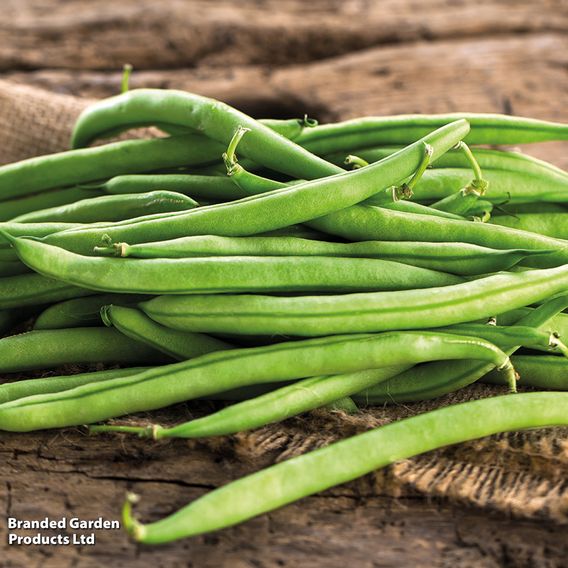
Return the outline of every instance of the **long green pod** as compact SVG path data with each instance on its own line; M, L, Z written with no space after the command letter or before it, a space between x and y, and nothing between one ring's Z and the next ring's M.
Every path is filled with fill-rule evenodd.
M513 215L503 215L491 217L491 224L532 232L551 237L568 240L568 211L564 212L526 213L517 213Z
M302 257L261 257L241 256L219 257L199 257L180 259L122 259L79 255L36 240L17 237L12 242L21 260L38 273L88 289L109 292L160 294L178 294L271 291L348 291L413 289L456 284L463 280L457 276L381 259L306 256Z
M48 235L69 229L78 228L84 226L78 223L60 223L56 222L36 223L18 223L9 221L0 223L0 260L5 261L15 260L17 258L10 249L9 242L2 237L2 231L7 231L14 236L22 236L42 238Z
M194 198L201 199L228 201L239 199L248 196L246 192L238 190L229 178L222 176L210 176L190 174L150 174L136 174L117 176L97 185L98 190L110 194L121 194L142 193L157 189L166 190L184 194Z
M541 389L564 391L568 391L568 361L563 358L551 355L547 356L523 355L517 355L511 358L515 367L520 376L522 385L534 387ZM494 384L504 384L500 373L491 372L482 378L482 382Z
M67 390L83 385L122 377L126 377L143 372L148 369L144 367L115 369L92 372L42 378L37 378L22 380L6 383L0 385L0 404L31 396L61 392Z
M130 377L111 380L98 384L89 384L59 393L29 397L0 405L0 430L27 431L92 423L135 412L161 408L173 404L249 385L280 382L313 376L354 372L372 368L411 364L430 359L433 348L447 359L470 357L490 362L507 373L509 384L514 383L514 371L507 357L495 346L482 340L444 334L408 332L393 332L375 335L347 335L288 342L262 347L227 350L208 354L186 361L149 370ZM442 343L443 349L436 348Z
M432 399L457 390L475 382L491 371L490 366L472 361L463 361L448 365L443 362L437 362L426 365L419 365L394 378L361 393L354 398L358 401L373 404L379 404ZM540 327L550 327L550 321L568 306L568 297L565 296L550 300L516 321L515 324L521 326ZM518 343L514 344L515 338L504 337L497 341L497 345L511 355L520 347Z
M104 131L142 124L153 124L157 122L185 126L202 134L215 141L224 145L228 144L236 129L241 126L250 129L250 134L242 144L243 153L261 165L300 178L311 179L340 173L342 169L310 153L268 127L224 103L209 98L178 90L138 89L94 103L84 110L75 123L71 143L74 148L87 146Z
M38 274L31 273L12 277L0 278L0 309L19 309L26 306L30 306L46 304L84 296L93 295L92 291L70 285L60 281L47 278Z
M104 326L100 314L101 308L112 303L126 306L134 304L149 298L149 296L132 294L94 294L90 296L70 299L52 304L40 313L34 323L33 329L37 330L54 329L67 329L77 327L89 327Z
M156 190L151 192L128 195L103 195L51 208L36 211L14 218L13 222L23 223L34 222L54 222L85 223L118 221L153 214L187 210L199 206L197 202L183 194L162 190Z
M277 297L260 295L178 296L161 296L139 305L152 319L169 327L186 331L269 335L280 334L311 336L402 329L414 329L440 327L488 317L568 292L568 264L557 268L498 274L456 285L430 289L426 292L419 290L316 296Z
M501 314L495 318L497 324L503 326L508 326L513 325L522 318L532 313L536 308L524 307ZM559 313L552 318L548 323L548 328L556 331L559 335L561 339L568 339L568 313Z
M393 242L385 241L373 241L346 243L337 243L293 237L224 237L208 235L202 236L183 237L172 240L130 245L126 243L111 243L95 250L100 254L113 255L131 258L182 258L206 256L314 256L360 257L386 259L394 261L459 275L475 275L506 270L529 257L546 253L546 251L519 249L499 250L462 243Z
M568 425L568 394L560 392L528 393L496 397L453 405L401 420L272 466L219 488L196 500L168 517L150 524L142 524L132 517L131 505L128 501L123 511L124 526L134 540L149 544L161 544L231 526L329 488L349 481L395 462L446 446L503 432L532 428Z
M123 432L156 439L167 438L195 438L226 435L261 427L267 424L281 421L316 408L320 408L342 397L346 397L390 378L404 371L408 366L398 366L386 367L339 375L312 377L295 382L254 398L234 404L210 415L167 428L157 425L142 427L113 425L90 426L90 432ZM432 357L436 358L436 353L432 352Z
M518 249L547 250L555 252L527 259L526 265L544 267L556 266L568 263L568 241L544 236L526 231L482 223L455 220L391 210L381 207L368 207L357 205L310 221L310 227L354 241L374 240L444 242L463 242L498 249Z
M91 148L72 150L24 160L0 167L0 201L61 187L87 183L123 174L140 173L164 168L209 163L211 159L210 149L202 144L203 137L192 134L177 137L129 140L111 143Z
M12 220L17 217L23 215L40 210L59 206L94 197L100 195L100 190L77 187L71 187L69 188L55 189L8 200L0 201L0 221L5 221Z
M352 151L370 146L408 144L422 137L427 132L459 119L466 119L471 125L471 131L464 140L467 144L508 145L556 140L568 140L568 125L528 118L496 114L458 113L432 115L405 115L366 117L317 126L303 132L295 141L314 153L324 155L329 153L348 150Z
M139 310L127 307L115 305L105 305L101 311L102 319L107 326L115 328L123 334L132 339L145 344L178 360L187 360L211 352L232 349L234 345L216 338L202 334L172 330L155 322Z
M0 339L0 373L20 372L38 369L56 368L66 364L102 363L162 363L168 360L163 354L127 337L115 330L104 328L77 328L69 330L36 330Z
M424 143L430 144L434 150L434 155L439 155L457 143L469 130L469 123L458 121L430 134L423 139L381 162L362 169L296 185L257 196L253 196L229 203L198 208L192 211L153 216L137 221L129 221L88 229L62 232L46 240L77 252L90 251L101 243L102 236L107 235L114 241L146 242L199 234L219 234L225 236L243 236L273 230L309 220L357 203L411 175L423 160Z

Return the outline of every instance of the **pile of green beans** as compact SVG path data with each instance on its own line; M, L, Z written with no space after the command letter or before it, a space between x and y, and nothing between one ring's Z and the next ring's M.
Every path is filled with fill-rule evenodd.
M486 114L372 116L323 126L311 119L257 120L219 101L182 91L150 89L127 90L129 70L125 70L124 93L89 106L76 121L69 150L0 167L0 372L9 378L0 385L0 431L19 432L87 425L92 433L151 438L199 438L237 434L320 408L335 412L358 412L360 405L409 403L441 397L481 380L493 385L497 396L413 416L283 463L222 487L165 519L145 525L132 517L132 496L123 507L124 526L134 539L152 545L227 527L404 458L450 444L517 429L568 424L568 313L568 174L556 166L517 152L477 147L568 139L568 125L527 118ZM128 416L198 399L230 403L203 417L169 427ZM112 141L88 148L89 144L141 126L157 126L164 138ZM27 375L72 364L79 373L35 378ZM547 392L515 393L526 386Z

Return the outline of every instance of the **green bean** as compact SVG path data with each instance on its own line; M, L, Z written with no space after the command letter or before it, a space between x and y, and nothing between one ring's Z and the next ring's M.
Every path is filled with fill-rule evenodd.
M338 375L314 377L298 381L254 398L232 405L205 417L189 421L173 427L167 428L157 425L142 427L113 425L90 426L90 432L119 432L136 434L142 437L165 438L196 438L226 435L261 427L270 423L278 422L313 409L322 407L340 398L345 397L393 377L406 369L409 365L400 365Z
M12 260L8 261L0 261L0 277L2 278L22 275L30 272L29 268L19 260Z
M568 239L568 211L563 212L527 213L517 213L511 216L503 215L493 217L491 221L492 224L536 233L555 238L564 239Z
M462 281L460 277L426 269L380 259L321 257L310 256L298 257L253 257L249 256L211 257L197 257L185 259L120 259L84 256L73 253L52 245L26 238L17 238L12 241L20 259L37 272L64 282L93 290L111 292L162 294L179 294L272 291L307 291L394 290L452 285Z
M132 258L182 258L208 256L311 256L361 257L386 259L458 275L473 275L506 270L529 257L547 252L524 249L497 250L461 243L389 242L374 241L347 243L336 243L291 237L221 237L208 235L204 236L183 237L178 239L133 245L125 243L111 243L95 249L99 254L115 255Z
M139 411L150 410L248 385L285 381L319 375L347 373L373 368L415 363L431 359L434 351L446 359L470 357L490 362L507 373L509 384L514 383L514 371L505 355L490 343L480 340L443 334L408 332L392 332L378 335L352 335L287 342L264 347L227 350L208 354L186 361L154 369L129 377L105 381L101 384L89 384L59 393L28 397L0 405L0 429L12 431L27 431L91 423Z
M378 206L387 209L405 213L411 213L417 215L426 215L436 217L461 221L465 220L464 216L448 211L440 210L416 202L403 200L399 201L395 201L388 203L375 204L372 199L372 198L361 204L361 206Z
M568 362L563 358L555 356L519 356L512 357L517 372L520 374L523 385L545 389L564 391L568 390ZM481 381L493 384L504 384L498 373L489 372Z
M418 366L398 376L362 393L355 398L359 401L364 401L370 404L378 404L432 399L457 390L466 386L478 380L491 370L489 366L470 361L463 361L449 365L439 362ZM568 297L565 296L548 301L514 323L517 325L539 328L542 327L568 306ZM505 337L496 343L511 356L520 346L514 343L514 339Z
M167 358L160 353L123 335L115 330L103 328L75 328L70 330L36 330L17 335L6 337L0 340L0 372L6 373L27 371L37 369L55 368L64 364L95 363L154 363L167 361Z
M181 332L167 328L153 321L140 311L135 309L113 305L107 305L102 308L101 317L106 326L114 327L123 334L137 341L145 344L178 360L184 360L196 357L211 352L230 349L234 346L224 341L202 334Z
M21 223L34 222L61 222L84 223L119 221L151 214L188 210L198 206L197 202L185 195L168 191L158 190L152 192L129 195L105 195L79 201L57 207L31 212L16 218L12 221Z
M276 297L259 295L185 296L161 296L140 304L144 312L160 324L184 331L250 334L283 334L310 336L402 329L415 329L445 326L488 317L568 292L568 264L558 268L499 274L456 285L429 289L427 293L421 290L414 290L319 296Z
M2 252L0 259L4 261L18 259L12 252L6 252L9 248L9 242L2 237L1 231L7 231L14 236L24 236L41 238L54 233L67 230L81 227L83 225L76 223L26 223L2 222L0 225L0 252ZM96 226L95 223L90 226Z
M243 236L273 230L309 220L364 200L382 189L392 186L411 175L422 161L424 144L428 142L434 149L434 156L444 152L462 138L469 129L467 122L458 122L445 127L387 159L369 167L297 185L258 196L253 196L230 203L198 208L192 211L150 216L138 221L127 221L89 229L62 232L46 240L77 252L91 251L93 247L99 245L103 235L108 234L113 241L146 242L199 234L221 234L225 236Z
M251 130L250 134L243 143L242 148L245 155L264 166L296 177L310 179L337 174L344 170L313 155L261 123L221 102L194 94L175 90L137 89L90 105L79 117L75 124L71 142L74 148L86 146L102 133L110 129L125 128L146 124L164 123L185 126L198 132L217 142L227 145L237 127L244 126Z
M275 465L214 490L173 514L159 521L144 525L133 518L131 509L134 499L131 495L123 509L123 525L134 540L149 544L160 544L231 526L318 492L349 481L400 460L446 446L498 433L529 428L568 425L568 394L559 392L529 393L496 397L453 405L401 420Z
M0 199L8 199L60 187L86 183L123 174L140 173L169 167L207 163L211 160L210 148L203 144L203 137L191 134L178 137L120 141L92 148L74 150L28 159L0 167Z
M448 212L463 216L469 214L469 212L477 203L482 194L477 190L466 187L451 195L430 205L431 209Z
M356 404L351 397L344 397L321 407L330 411L341 412L352 415L359 413L359 408Z
M295 141L310 151L322 155L340 151L354 152L361 148L384 144L391 145L411 143L420 138L427 132L458 119L466 119L471 125L471 131L463 141L470 144L506 145L554 140L568 140L568 125L520 117L495 114L453 113L434 115L405 115L377 117L365 117L332 124L321 125L303 132Z
M78 187L73 187L69 188L56 189L13 199L0 201L0 221L6 221L11 220L18 216L42 209L63 205L85 199L95 197L101 193L97 190Z
M140 193L158 189L173 191L187 195L194 198L229 201L245 197L249 194L237 190L231 180L225 177L188 174L143 174L137 175L133 174L114 177L96 186L100 191L110 194L119 194Z
M148 296L140 295L105 294L95 294L82 298L75 298L57 303L50 306L40 313L34 323L34 329L38 330L47 329L65 329L77 327L85 327L100 326L104 325L101 319L100 312L101 308L109 304L131 305L149 298Z
M508 326L514 324L522 318L534 312L534 308L525 307L500 314L496 319L496 323L502 326ZM556 330L561 338L568 338L568 314L560 313L548 321L550 329Z
M25 306L32 306L55 302L78 297L92 295L92 291L72 286L63 282L47 278L37 274L26 274L18 276L0 278L0 309L21 308Z
M0 404L31 396L53 393L57 393L87 384L108 380L121 377L127 377L148 370L144 367L138 367L136 368L116 369L69 375L20 380L0 385Z
M524 231L482 223L475 223L395 211L380 207L367 207L358 205L320 217L310 222L311 227L354 241L375 240L441 242L464 242L497 249L517 248L528 249L555 250L554 253L527 259L527 265L545 267L568 263L568 242Z

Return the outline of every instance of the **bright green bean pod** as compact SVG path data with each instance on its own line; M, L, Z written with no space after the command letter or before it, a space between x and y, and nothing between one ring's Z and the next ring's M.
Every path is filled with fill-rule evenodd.
M481 223L438 218L433 216L394 211L381 207L368 207L357 205L322 217L311 221L309 226L354 241L376 240L440 242L463 242L498 249L527 249L554 250L554 253L527 259L526 265L544 267L555 266L568 263L568 241L543 236L525 231Z
M132 517L131 502L127 502L123 510L123 524L133 539L147 544L161 544L231 526L318 492L349 481L395 462L446 446L503 432L532 428L568 425L568 394L559 392L543 393L529 393L496 397L453 405L404 419L272 466L216 489L162 520L149 524L142 524Z
M568 211L565 212L527 213L518 213L510 216L506 215L494 216L491 220L491 224L532 232L551 237L568 240Z
M148 369L144 367L117 369L42 378L36 378L16 381L0 385L0 404L31 396L61 392L67 390L83 385L122 377L126 377L143 372Z
M384 203L377 206L387 209L405 213L409 213L417 215L426 215L436 217L461 221L466 219L462 216L453 212L441 210L412 201L401 200L388 203ZM360 205L371 206L369 205L375 206L371 200ZM317 225L318 220L314 221Z
M554 356L537 356L533 355L527 356L517 355L512 358L513 363L521 378L521 385L560 391L564 391L568 390L568 361L562 357ZM503 381L499 373L491 372L482 379L483 382L494 384L503 384Z
M92 423L134 412L155 409L239 387L299 379L311 376L347 373L373 368L411 364L430 359L433 351L448 359L469 357L490 362L507 373L509 384L514 383L514 371L506 355L490 343L481 340L444 334L408 332L396 332L376 335L347 335L288 342L262 347L227 350L208 354L186 361L153 369L126 378L114 379L98 384L89 384L59 393L33 396L0 405L0 430L27 431Z
M187 212L150 216L138 221L127 221L89 229L62 232L47 241L77 252L88 252L100 244L102 237L107 234L113 241L142 242L202 234L220 234L226 236L244 236L277 229L312 219L357 203L411 175L423 160L424 144L428 143L433 147L435 156L442 153L452 146L467 133L469 127L466 121L452 124L432 133L424 139L383 161L365 168L285 188L257 196L253 196L233 202L200 208Z
M91 148L66 151L45 156L32 158L0 167L0 199L8 199L60 187L87 183L123 174L140 173L164 168L209 163L211 159L210 149L203 144L203 137L197 135L189 134L179 137L131 140L116 142Z
M97 102L85 109L76 121L72 136L71 145L75 148L87 146L102 133L110 129L127 128L142 124L153 124L157 122L185 126L197 131L210 139L226 146L238 127L246 127L251 131L241 145L243 154L264 166L298 178L311 179L341 173L343 169L329 163L298 146L273 130L243 113L219 101L179 90L138 89Z
M462 216L468 215L471 209L475 207L481 195L478 191L470 188L464 188L449 196L430 205L431 209L448 212Z
M133 174L114 177L96 186L99 190L109 194L120 194L141 193L157 189L172 191L184 194L197 199L208 199L216 201L230 201L246 197L247 193L239 191L228 177L187 174L143 174L137 175Z
M509 326L515 324L516 322L534 312L534 308L524 307L501 314L495 318L498 325L505 326ZM561 338L568 339L568 314L564 313L560 313L549 320L547 328L557 331L560 337Z
M119 221L152 214L191 210L199 205L196 201L182 194L168 191L157 190L152 192L127 195L103 195L52 208L32 212L13 219L13 222L23 223L54 222L82 223L105 222Z
M90 296L72 299L56 303L51 305L41 312L35 321L33 327L35 330L56 329L66 329L78 327L83 327L104 326L100 314L101 308L109 304L131 305L149 298L148 296L140 295L104 294L94 294Z
M186 360L212 352L235 348L230 343L202 334L186 332L181 332L167 328L153 321L141 311L131 308L113 305L107 305L102 308L101 313L102 320L107 326L115 328L123 334L132 339L149 346L178 360Z
M270 335L275 334L310 336L402 329L418 329L445 326L488 317L568 292L568 264L557 268L498 274L456 285L429 289L427 293L418 290L318 296L277 297L260 295L180 296L161 296L140 304L144 312L156 321L166 326L185 331Z
M439 362L417 366L402 374L362 393L355 398L368 404L382 404L392 402L401 402L432 399L460 389L478 380L492 370L489 366L471 361L463 361L449 365ZM538 328L550 325L550 320L568 306L568 298L564 296L548 301L514 323L518 325ZM511 356L520 346L514 343L515 339L505 336L496 343Z
M211 235L184 237L178 239L133 245L117 243L95 249L100 254L113 255L131 258L182 258L206 256L315 256L360 257L386 259L411 265L459 275L475 275L506 270L529 257L546 253L546 251L519 249L500 250L461 243L444 243L369 241L365 242L339 243L312 240L293 237L222 237Z
M168 360L164 355L142 344L132 340L115 330L103 328L77 328L69 330L36 330L17 335L6 337L0 340L0 373L20 372L37 369L55 368L65 364L106 363L162 363Z
M301 257L253 257L249 256L211 257L198 257L183 259L121 259L78 255L55 246L31 239L19 238L12 241L20 259L37 272L64 282L93 290L110 292L161 294L178 294L271 291L327 291L396 290L450 285L463 281L460 277L426 269L379 259L322 257L307 256Z
M26 274L18 276L0 278L0 309L21 308L25 306L31 306L51 303L78 297L92 295L92 291L72 286L63 282L47 278L37 274Z
M47 208L55 207L98 196L101 192L94 189L90 189L78 187L72 187L70 188L56 189L9 200L0 201L0 221L5 221L12 220L16 217Z
M467 144L510 145L555 140L568 140L568 125L520 117L496 114L452 113L433 115L409 115L366 117L318 126L303 132L295 141L310 151L320 155L341 151L352 152L369 146L407 144L423 137L425 133L456 120L465 118L471 125L471 131L464 140Z
M0 260L6 261L18 259L11 250L8 241L3 238L2 231L7 231L14 236L22 236L42 238L53 233L81 227L83 225L76 223L26 223L2 222L0 225Z
M400 365L338 375L313 377L295 382L254 398L232 405L207 416L167 428L157 425L142 427L113 425L90 426L90 432L123 432L156 439L167 438L195 438L226 435L261 427L267 424L281 421L316 408L320 408L340 398L350 395L388 379L404 371L408 366Z

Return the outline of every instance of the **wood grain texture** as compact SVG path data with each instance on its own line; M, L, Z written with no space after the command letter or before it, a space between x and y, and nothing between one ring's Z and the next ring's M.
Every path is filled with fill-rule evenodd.
M481 0L475 3L462 0L311 0L242 0L237 3L226 0L120 0L3 0L0 28L0 77L55 92L86 97L104 97L119 91L121 65L128 61L136 67L131 86L182 88L223 99L255 116L298 117L305 112L325 122L366 114L467 111L512 113L568 122L564 101L568 87L568 6L564 0ZM464 567L562 567L568 556L565 528L551 523L517 520L424 497L409 487L402 489L399 499L374 493L370 476L222 532L158 548L136 547L120 532L99 533L98 547L6 547L4 522L0 522L0 566L77 566L303 567L459 566ZM217 451L179 440L155 444L133 439L88 436L76 429L23 435L0 434L0 511L21 518L71 516L116 518L125 491L132 488L144 496L138 512L144 520L154 520L173 511L200 494L265 465L265 459L246 460L221 442ZM528 152L568 168L565 145L553 143L525 148ZM23 116L20 143L22 150L41 147ZM49 146L51 152L65 148L68 138L58 133ZM61 118L70 124L72 113Z

